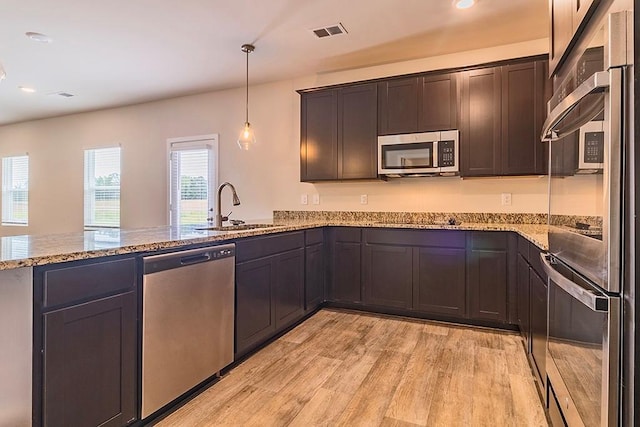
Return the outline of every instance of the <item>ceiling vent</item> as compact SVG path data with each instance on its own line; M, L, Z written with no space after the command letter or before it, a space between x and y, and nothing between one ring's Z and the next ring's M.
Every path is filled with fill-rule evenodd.
M48 94L51 96L60 96L66 98L74 97L76 95L66 92L61 91L59 92L55 92Z
M336 24L325 27L319 28L311 30L317 38L324 38L338 35L343 34L347 34L347 31L341 23Z

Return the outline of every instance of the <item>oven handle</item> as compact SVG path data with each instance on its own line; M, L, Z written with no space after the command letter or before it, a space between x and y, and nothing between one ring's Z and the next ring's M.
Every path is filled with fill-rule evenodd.
M608 71L601 71L595 73L582 83L572 92L563 99L549 114L543 126L543 130L541 137L541 141L554 141L577 129L582 125L590 121L598 112L591 108L584 111L583 123L575 124L572 129L559 132L555 129L566 117L570 113L577 107L581 100L593 93L601 92L610 86L610 77Z
M607 297L599 295L583 287L568 279L554 269L550 260L550 256L540 252L540 254L543 269L549 278L551 280L560 287L584 305L588 307L593 311L608 312L609 306Z

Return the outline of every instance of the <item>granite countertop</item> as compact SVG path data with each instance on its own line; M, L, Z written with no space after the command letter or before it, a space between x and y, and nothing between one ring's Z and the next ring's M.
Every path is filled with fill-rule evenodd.
M449 225L445 222L417 223L395 222L391 219L339 218L328 219L286 218L277 218L256 223L270 226L246 230L215 231L198 229L197 227L158 227L128 230L120 229L92 231L52 235L29 235L5 237L0 237L0 270L2 270L123 254L147 252L196 244L213 243L248 237L327 226L346 226L390 228L468 230L489 231L510 231L518 233L544 250L548 248L546 224L525 224L470 222L463 222L459 225Z

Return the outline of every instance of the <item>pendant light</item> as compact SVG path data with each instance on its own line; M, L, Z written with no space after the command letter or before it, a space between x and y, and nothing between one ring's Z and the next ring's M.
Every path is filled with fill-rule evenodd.
M250 125L248 118L249 80L249 69L248 60L249 54L255 50L254 46L250 44L243 44L241 49L246 55L246 118L243 130L241 132L237 142L241 150L249 150L251 146L256 143L255 136L253 130Z

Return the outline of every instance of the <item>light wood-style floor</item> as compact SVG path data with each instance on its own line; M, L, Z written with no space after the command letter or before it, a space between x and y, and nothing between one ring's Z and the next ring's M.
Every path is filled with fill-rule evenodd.
M548 426L523 348L520 336L512 333L361 313L324 309L229 372L218 382L159 423L161 427L178 426L419 426Z

